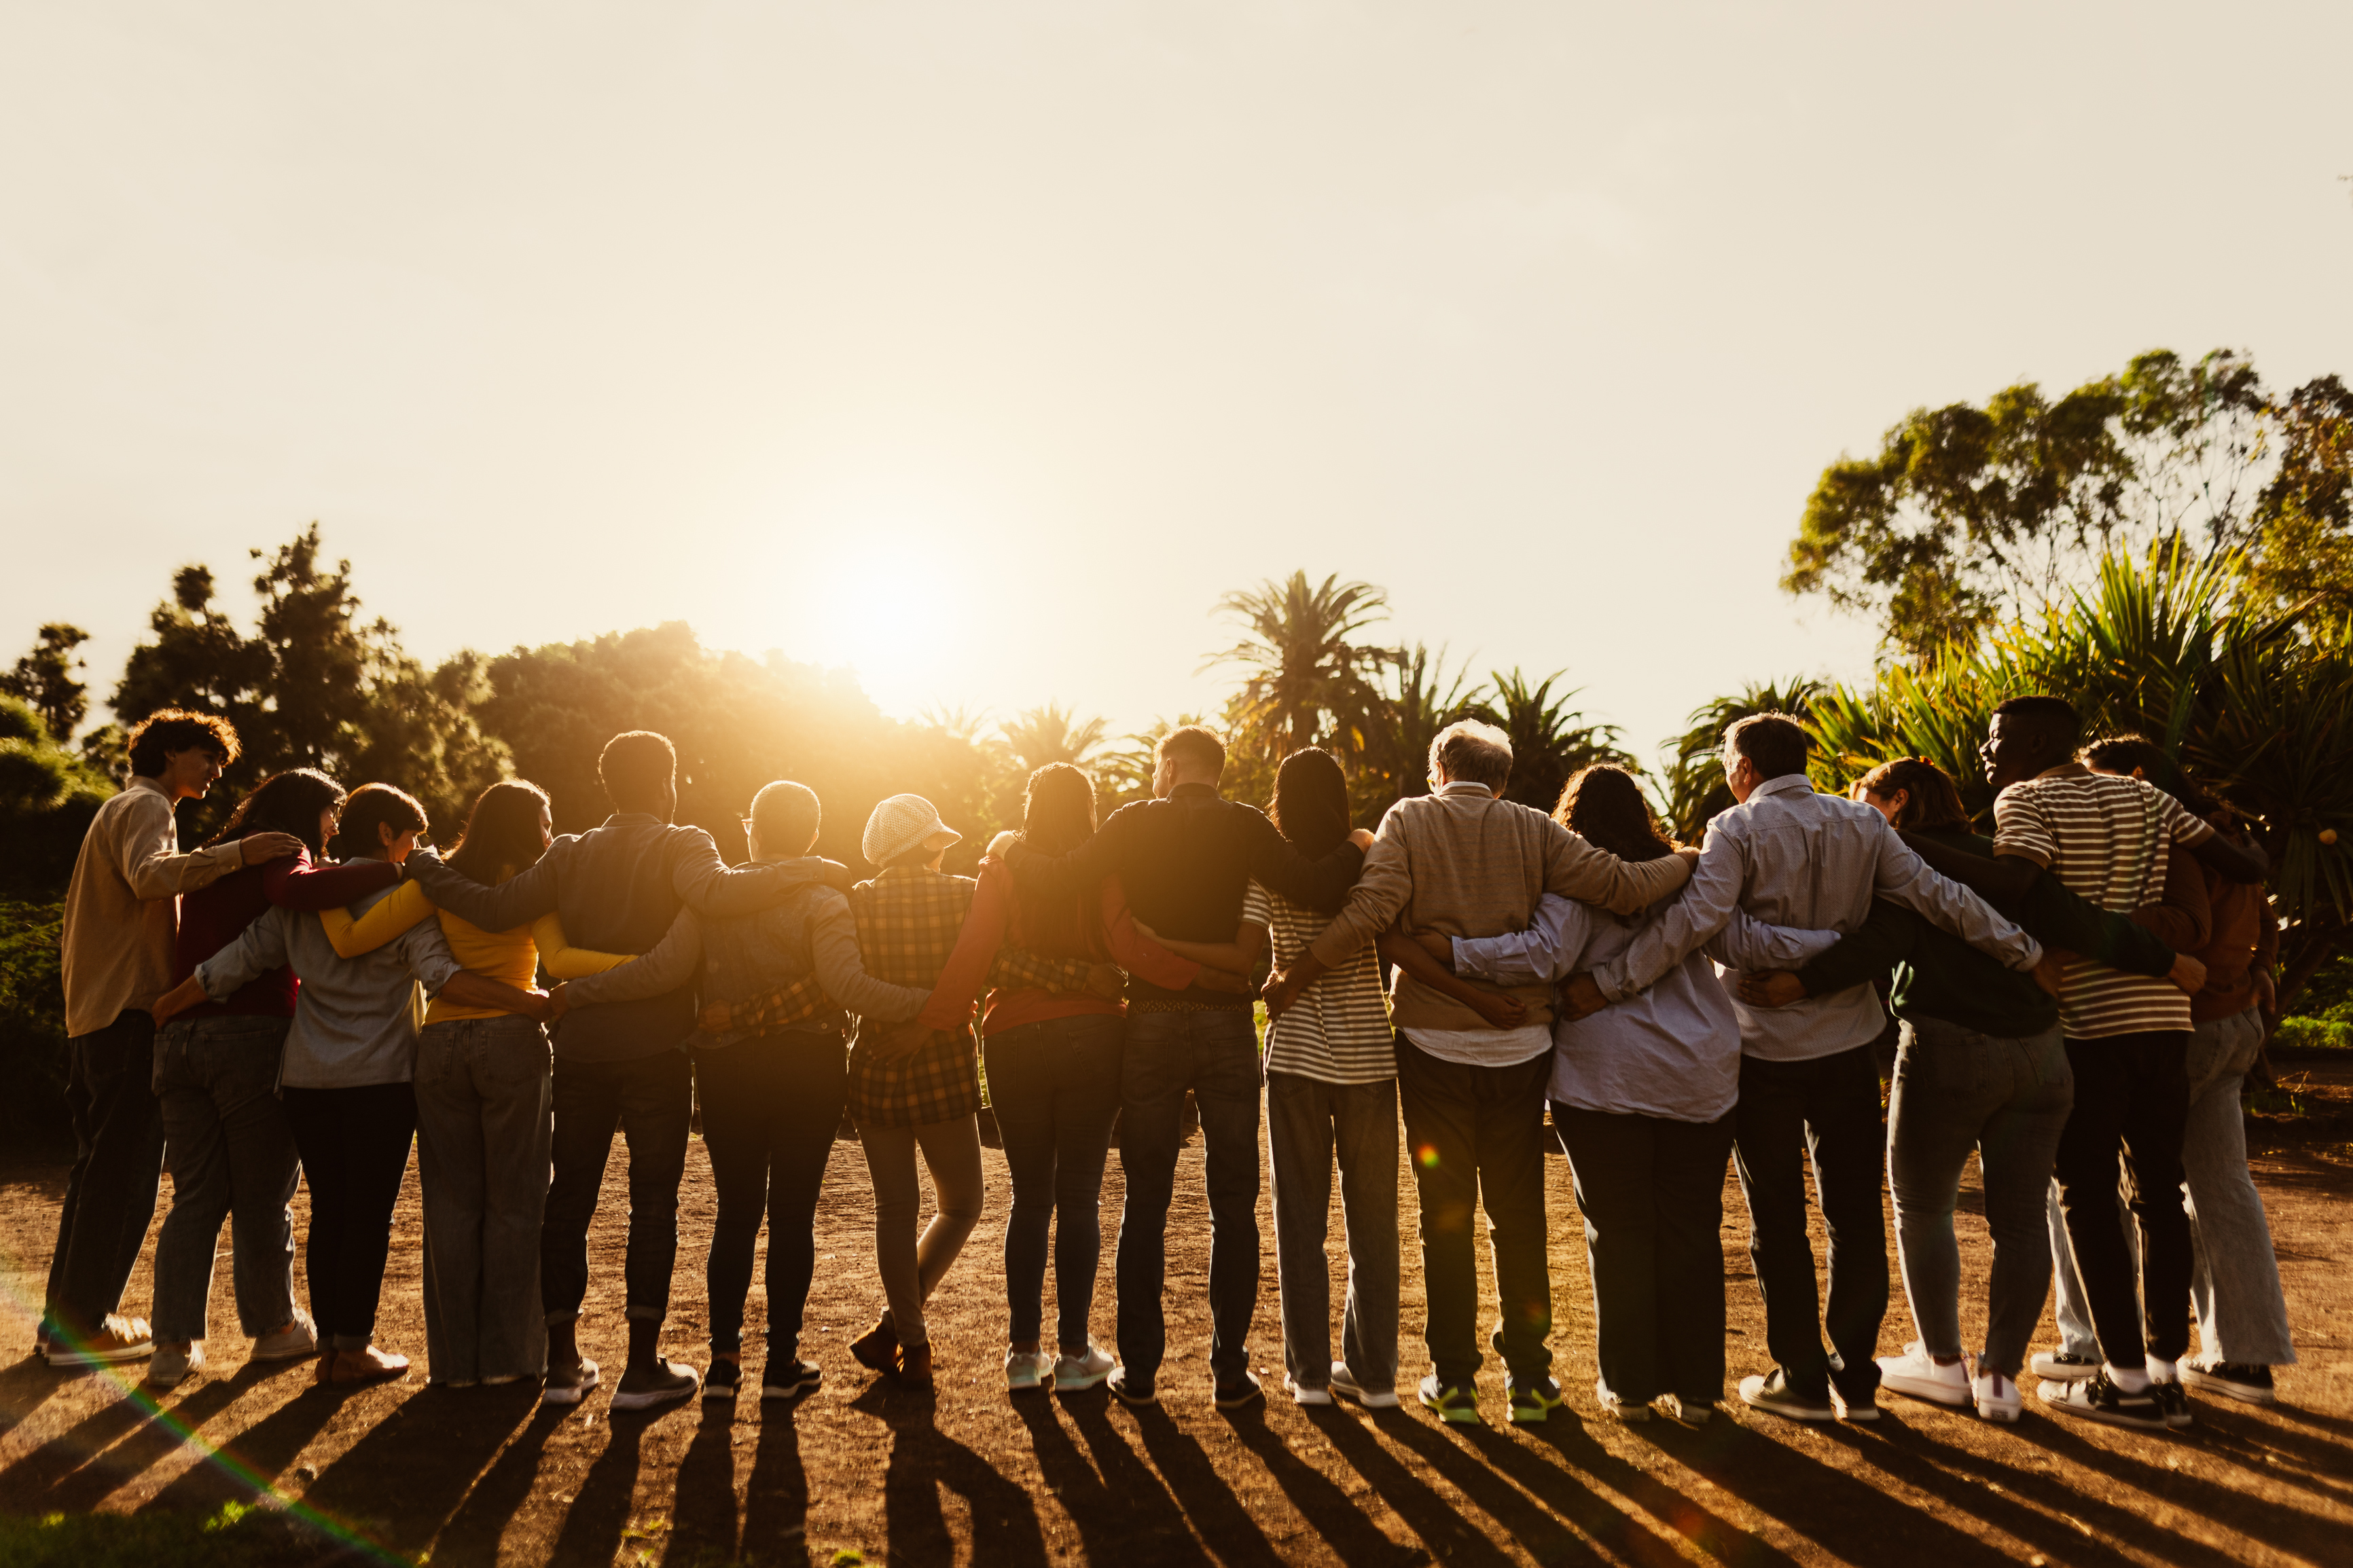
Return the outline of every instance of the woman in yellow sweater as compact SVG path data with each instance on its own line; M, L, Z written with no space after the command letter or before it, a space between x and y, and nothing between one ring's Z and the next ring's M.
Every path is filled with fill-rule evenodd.
M488 931L434 906L411 881L355 919L341 909L321 914L331 942L344 958L372 951L437 912L451 953L466 970L528 993L536 1005L529 1015L436 998L425 1015L414 1078L426 1240L424 1288L430 1380L453 1387L507 1384L544 1374L545 1333L539 1283L539 1236L550 1171L552 1058L544 1026L554 1016L534 979L542 963L555 980L580 979L628 962L627 956L571 948L554 914L509 931ZM546 792L523 780L492 784L477 801L448 863L484 883L503 880L539 860L551 840L552 818Z

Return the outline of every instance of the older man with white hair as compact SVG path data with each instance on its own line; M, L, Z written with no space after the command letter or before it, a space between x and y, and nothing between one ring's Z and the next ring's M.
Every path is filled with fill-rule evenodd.
M1418 1184L1427 1294L1426 1340L1435 1368L1419 1387L1421 1402L1449 1422L1476 1423L1477 1311L1472 1215L1482 1198L1490 1223L1501 1319L1491 1341L1508 1366L1511 1420L1541 1423L1562 1399L1549 1371L1550 1300L1543 1159L1544 1106L1552 1046L1549 985L1493 986L1523 1005L1522 1024L1498 1029L1470 1007L1399 972L1392 995L1401 1106ZM1270 979L1264 994L1271 1013L1281 1014L1304 988L1396 923L1456 937L1489 937L1526 928L1542 896L1549 892L1634 915L1687 881L1692 865L1684 855L1632 864L1595 847L1539 811L1501 798L1513 764L1509 737L1492 725L1465 721L1442 730L1430 747L1430 795L1399 801L1388 812L1345 906L1293 965Z

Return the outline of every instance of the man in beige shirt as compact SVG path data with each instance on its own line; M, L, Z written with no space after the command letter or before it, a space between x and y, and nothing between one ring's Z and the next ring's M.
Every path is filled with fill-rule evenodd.
M52 1367L83 1367L139 1359L153 1350L146 1321L117 1315L122 1291L153 1218L161 1169L164 1131L152 1087L155 1001L173 985L178 895L205 887L242 865L291 853L301 845L284 834L262 834L195 853L180 853L173 808L182 800L202 798L238 751L234 727L213 716L164 709L142 721L130 735L131 784L99 808L80 848L64 907L61 961L69 1044L68 1106L77 1142L46 1294L39 1344Z
M1435 1368L1420 1387L1420 1401L1447 1422L1476 1423L1477 1310L1473 1218L1482 1200L1490 1221L1502 1321L1493 1339L1510 1371L1510 1419L1540 1423L1562 1399L1549 1371L1550 1301L1544 1169L1544 1104L1552 1052L1550 985L1499 986L1525 1005L1519 1027L1493 1028L1478 1012L1400 972L1392 996L1401 1107L1417 1181L1427 1290L1426 1340ZM1472 939L1525 929L1547 892L1633 914L1683 887L1692 860L1682 855L1631 864L1594 847L1541 812L1500 798L1513 764L1508 736L1492 725L1464 721L1441 731L1429 752L1432 795L1398 801L1387 814L1347 902L1297 963L1268 982L1269 1014L1280 1015L1300 992L1393 924Z

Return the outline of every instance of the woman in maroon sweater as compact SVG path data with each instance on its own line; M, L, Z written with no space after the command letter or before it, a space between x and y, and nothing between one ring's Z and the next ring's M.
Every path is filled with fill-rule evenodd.
M281 967L259 977L222 1002L206 1002L171 1021L157 1036L153 1084L161 1103L174 1196L158 1241L155 1267L155 1341L150 1381L169 1387L202 1365L206 1307L221 1221L233 1215L233 1274L241 1328L255 1342L251 1360L296 1360L315 1351L316 1331L292 1299L290 1202L298 1168L295 1146L276 1092L280 1053L294 1015L298 981ZM399 868L386 862L325 866L322 847L334 831L345 796L334 781L315 770L298 768L269 777L243 800L210 844L276 830L301 839L304 851L241 868L183 899L174 978L183 982L272 906L310 912L342 906L398 879Z

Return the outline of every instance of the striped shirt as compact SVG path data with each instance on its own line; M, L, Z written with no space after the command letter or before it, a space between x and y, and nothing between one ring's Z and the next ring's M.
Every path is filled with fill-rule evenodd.
M1267 1025L1264 1069L1343 1085L1377 1082L1397 1077L1394 1044L1381 983L1381 968L1375 947L1367 942L1320 980L1306 988L1289 1010ZM1287 969L1330 923L1331 916L1303 908L1252 879L1246 886L1240 919L1268 931L1276 970Z
M1996 854L2017 855L2047 868L2069 890L2105 910L2125 914L2163 898L2169 845L2193 846L2213 836L2214 829L2165 793L2139 778L2095 773L2072 763L2008 787L1995 801ZM2068 962L2063 973L2061 1005L2063 1030L2069 1038L2090 1039L2133 1033L2190 1030L2190 997L2166 979L2132 974L2080 956Z

